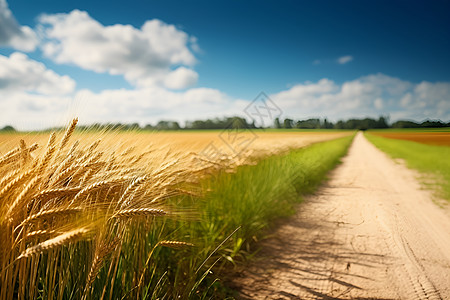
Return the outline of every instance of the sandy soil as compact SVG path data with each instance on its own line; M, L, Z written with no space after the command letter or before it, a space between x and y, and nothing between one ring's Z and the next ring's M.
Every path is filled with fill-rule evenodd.
M279 227L270 238L263 243L259 258L234 280L233 285L240 290L241 299L450 299L450 217L447 211L433 203L431 193L422 189L416 178L417 174L400 164L394 162L366 140L362 134L358 134L342 164L331 174L331 180L315 195L306 200L299 208L298 213Z

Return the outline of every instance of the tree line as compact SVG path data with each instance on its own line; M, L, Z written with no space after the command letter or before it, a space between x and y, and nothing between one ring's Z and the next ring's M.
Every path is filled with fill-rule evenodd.
M295 121L291 119L284 119L282 123L280 119L275 119L274 126L276 128L283 128L288 129L292 128L305 129L355 129L362 130L392 128L437 128L450 127L450 122L446 123L439 120L427 120L422 122L418 122L407 120L399 120L389 125L388 117L381 116L377 119L371 118L340 120L335 123L330 122L326 119L312 118L304 120L299 120Z
M273 128L282 129L348 129L361 130L391 128L435 128L450 127L450 122L446 123L439 120L427 120L422 122L418 122L407 120L402 120L389 124L388 117L381 116L377 119L370 118L341 120L334 123L326 119L314 118L299 120L295 120L288 118L282 120L277 117L274 121ZM127 124L117 123L111 123L103 124L97 123L90 125L84 125L77 126L78 130L86 131L93 130L122 130L126 131L135 130L161 131L168 130L196 130L219 129L231 129L240 128L257 129L262 127L256 126L254 122L249 122L244 118L236 116L232 117L218 118L203 120L187 121L184 127L180 126L179 122L163 120L154 125L150 124L141 127L138 123ZM13 127L8 125L0 129L1 132L13 132L17 131ZM61 128L52 128L48 130L56 130Z

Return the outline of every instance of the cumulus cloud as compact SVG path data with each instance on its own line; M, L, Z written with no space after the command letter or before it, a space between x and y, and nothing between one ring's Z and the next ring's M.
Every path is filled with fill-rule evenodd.
M353 56L347 55L348 56L343 56L338 58L337 61L340 64L346 64L348 63L354 59Z
M168 75L165 79L165 86L172 89L182 89L195 85L198 79L198 74L192 70L182 67L180 67L175 70L168 74Z
M209 88L193 88L183 91L169 90L163 87L153 86L137 89L118 89L104 90L100 92L94 92L90 90L81 90L70 96L60 95L42 95L31 93L21 92L5 95L0 89L0 99L6 99L0 102L0 126L11 125L21 130L41 129L51 127L64 125L70 117L77 116L82 124L91 124L96 122L105 123L111 122L132 123L137 122L143 125L150 123L154 124L161 120L175 120L184 125L183 121L237 115L243 115L244 108L248 105L248 101L232 98L218 90Z
M105 26L95 20L85 11L74 10L67 14L42 15L39 20L42 32L46 39L43 43L42 48L44 55L59 63L65 63L74 64L84 69L102 73L106 72L115 75L119 74L135 86L142 87L157 85L172 88L186 88L195 84L198 76L196 72L189 68L196 64L196 59L189 47L198 50L196 38L191 36L173 26L156 19L147 21L139 28L120 24ZM174 66L179 69L173 70Z
M58 95L70 93L75 89L75 81L67 76L60 76L53 71L46 68L44 64L31 59L27 55L17 52L13 52L9 57L0 55L0 94L13 93L25 91L39 93L45 95Z
M81 91L75 96L80 102L79 109L77 113L82 121L87 123L94 122L137 122L144 124L152 122L153 124L162 119L176 120L182 123L187 120L201 119L240 114L248 103L245 101L233 99L218 90L209 88L194 88L181 92L168 90L164 88L154 86L140 89L128 90L129 89L111 90L105 90L97 93L87 90Z
M450 82L429 83L431 82L423 82L416 84L383 74L373 74L339 84L329 79L322 79L317 82L308 82L294 86L287 90L271 95L272 98L288 116L297 118L318 117L327 117L332 120L344 119L354 117L377 117L382 114L391 116L392 120L407 118L419 120L430 118L440 118L444 120L450 120Z
M448 119L450 112L450 83L446 82L440 82L434 83L423 81L415 86L412 92L404 96L401 101L402 107L406 109L412 109L416 111L421 111L422 115L427 118L437 118Z
M5 115L0 118L0 126L11 124L21 129L42 128L64 124L68 118L62 118L67 112L80 118L81 123L88 124L95 122L138 122L142 125L150 123L154 124L160 120L176 120L182 124L187 120L201 119L237 115L245 116L244 111L251 100L235 99L218 90L209 88L192 88L180 91L154 85L145 87L126 89L111 89L98 92L83 90L77 92L71 97L64 95L47 95L23 92L5 95L5 89L0 89L0 99L9 99L0 102L0 111ZM315 82L306 82L269 96L283 112L282 118L288 117L299 119L314 117L328 118L331 122L341 119L371 117L376 118L381 115L390 115L392 121L407 119L423 120L429 118L439 118L445 121L450 121L450 82L422 82L417 84L382 74L374 74L341 83L325 78ZM73 98L76 105L69 109ZM38 91L35 85L31 90Z
M0 46L12 47L13 48L24 51L33 51L36 47L38 43L37 37L35 33L30 27L26 26L20 26L14 17L8 6L6 0L0 0Z

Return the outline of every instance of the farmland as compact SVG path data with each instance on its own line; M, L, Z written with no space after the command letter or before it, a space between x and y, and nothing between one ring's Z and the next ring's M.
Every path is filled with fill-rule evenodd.
M123 151L131 147L137 152L153 151L152 157L164 156L168 152L177 153L178 157L196 154L214 155L216 153L203 153L212 150L224 156L235 156L240 153L242 157L260 157L266 155L271 155L306 146L310 144L350 135L350 131L335 131L331 130L313 131L304 130L279 132L271 131L244 130L240 131L232 130L206 130L204 131L194 131L144 132L140 131L130 132L115 131L111 132L74 132L74 139L79 140L81 144L87 145L101 139L103 144L113 145L114 151ZM0 154L3 154L17 146L22 138L29 145L36 143L40 145L46 145L50 133L5 133L0 135ZM43 151L43 146L35 152Z
M373 133L370 131L366 136L374 145L394 158L404 160L409 168L419 170L422 174L422 182L429 186L433 190L437 190L439 196L450 200L450 159L450 146L450 132L446 131L439 131L435 132L431 131L410 131L391 133L386 133L382 131L377 131ZM393 137L399 136L398 139Z
M405 140L431 145L437 145L450 146L450 128L445 128L443 129L425 129L419 130L415 129L393 130L376 130L370 132L375 135L393 139Z
M294 213L294 204L300 201L302 195L313 190L325 177L328 170L334 167L345 153L352 139L352 132L289 133L237 132L206 132L154 133L128 132L75 132L76 119L64 131L54 134L6 134L1 136L0 183L0 241L2 245L0 259L0 299L52 298L63 299L75 298L92 299L124 297L152 298L202 298L212 294L219 295L222 289L215 274L226 266L235 264L252 254L252 241L258 240L274 219Z

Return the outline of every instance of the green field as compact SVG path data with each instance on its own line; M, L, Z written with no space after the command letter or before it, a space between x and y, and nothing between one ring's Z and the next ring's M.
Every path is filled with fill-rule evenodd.
M428 145L411 141L386 138L374 135L369 132L365 135L373 144L381 150L389 154L393 158L405 160L408 167L420 171L423 175L422 182L437 192L438 196L442 197L450 201L450 147L446 146L442 146ZM448 129L436 130L447 132ZM410 132L416 132L413 130L406 130ZM396 130L403 133L403 130ZM376 131L380 133L385 131ZM418 131L423 133L423 130Z

